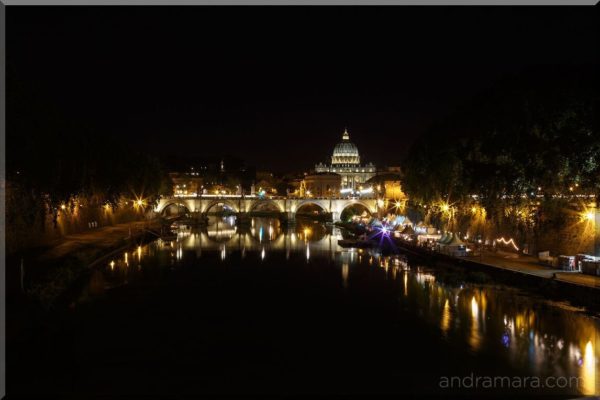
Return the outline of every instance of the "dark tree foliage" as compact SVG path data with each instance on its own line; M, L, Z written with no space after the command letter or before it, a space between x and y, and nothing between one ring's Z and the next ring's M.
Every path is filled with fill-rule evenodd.
M439 200L462 201L473 195L479 196L483 204L491 207L498 199L517 198L527 195L542 193L547 196L568 192L570 186L577 185L579 191L597 195L600 191L600 134L594 129L593 108L597 101L597 81L593 71L574 67L561 67L541 70L533 70L517 75L507 77L444 120L437 123L414 144L404 164L406 190L413 200L426 202Z
M167 191L166 176L158 160L133 148L108 133L95 131L92 127L79 125L74 117L55 107L51 101L43 102L34 95L31 86L9 76L7 99L7 178L21 197L28 196L32 199L22 199L23 203L38 203L41 198L51 211L74 198L84 198L91 204L117 203L118 199L144 197L150 202L154 201L160 193Z

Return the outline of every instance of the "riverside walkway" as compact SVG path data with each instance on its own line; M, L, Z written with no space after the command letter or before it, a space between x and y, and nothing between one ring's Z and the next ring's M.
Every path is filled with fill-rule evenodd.
M64 257L84 250L93 248L99 250L112 248L122 243L124 240L142 235L147 229L156 228L160 224L152 221L136 221L134 222L124 223L93 229L83 232L66 235L55 242L39 255L39 261L47 261Z
M431 254L439 254L445 257L459 261L465 261L483 266L506 270L537 277L596 289L600 289L600 277L596 276L588 275L577 272L571 272L546 266L539 263L537 258L527 255L504 252L500 251L496 252L488 251L483 251L482 254L468 257L456 257L437 252Z
M577 272L570 272L559 269L552 268L539 264L537 258L531 256L501 252L496 253L484 251L482 255L473 257L465 258L472 262L522 273L569 283L584 286L600 289L600 277L596 276L588 275Z
M459 262L466 262L483 266L487 268L490 267L537 277L595 289L600 289L600 276L595 276L574 272L565 271L540 264L537 258L531 256L500 251L495 252L483 250L481 254L464 257L452 256L436 251L426 249L406 242L400 239L396 239L396 244L412 252L423 254L437 255Z

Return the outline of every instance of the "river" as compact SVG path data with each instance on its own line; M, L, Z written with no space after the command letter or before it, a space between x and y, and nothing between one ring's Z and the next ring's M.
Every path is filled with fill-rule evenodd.
M26 372L27 379L13 384L16 392L128 394L211 394L220 393L451 394L493 394L569 396L597 393L600 326L597 317L567 304L549 301L525 290L505 286L473 283L460 274L431 267L409 258L383 255L376 250L344 249L336 244L342 236L338 228L311 221L300 221L291 228L283 228L276 219L253 218L248 226L238 227L234 217L211 217L206 228L179 227L176 241L157 240L114 256L92 278L92 286L104 288L101 293L79 304L52 335L24 351L15 370Z

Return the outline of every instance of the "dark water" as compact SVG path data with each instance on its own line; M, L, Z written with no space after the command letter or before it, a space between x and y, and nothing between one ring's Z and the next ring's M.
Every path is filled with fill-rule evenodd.
M492 394L569 396L597 393L600 325L596 319L567 304L557 304L513 288L477 284L401 257L380 255L376 250L343 249L336 244L341 235L338 229L307 221L285 231L276 220L255 218L249 227L236 227L234 218L213 218L207 230L180 229L176 242L156 241L118 256L92 277L91 292L107 290L78 305L56 330L13 356L12 374L9 361L9 388L15 393L122 394L158 395L235 393L346 394L450 394L479 396ZM452 388L443 387L452 379Z

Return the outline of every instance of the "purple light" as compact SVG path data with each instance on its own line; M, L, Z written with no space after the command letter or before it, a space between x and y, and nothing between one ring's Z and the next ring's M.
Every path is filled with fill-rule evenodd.
M508 348L510 344L510 336L506 333L505 332L502 336L502 344L506 347Z

